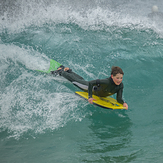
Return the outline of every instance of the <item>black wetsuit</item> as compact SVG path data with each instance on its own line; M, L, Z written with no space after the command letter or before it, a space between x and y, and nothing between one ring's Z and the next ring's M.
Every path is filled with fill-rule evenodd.
M116 85L113 81L111 77L104 79L100 79L89 81L85 81L82 77L77 74L73 72L72 71L71 69L67 71L68 72L62 70L58 73L62 76L71 82L76 86L84 91L88 92L88 95L90 99L92 96L92 94L94 94L98 96L103 97L109 96L114 94L117 93L117 100L118 102L123 104L124 102L122 98L123 88L123 83L119 84L121 85Z

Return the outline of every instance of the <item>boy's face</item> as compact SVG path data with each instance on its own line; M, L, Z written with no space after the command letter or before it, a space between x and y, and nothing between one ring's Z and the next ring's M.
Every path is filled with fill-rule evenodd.
M111 77L116 85L120 85L122 81L123 77L123 74L117 73L119 74L114 75L116 76L111 75Z

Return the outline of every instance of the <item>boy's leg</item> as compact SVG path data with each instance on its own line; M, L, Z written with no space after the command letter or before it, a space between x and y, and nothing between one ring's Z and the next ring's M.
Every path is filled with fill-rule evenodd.
M71 71L71 72L62 71L61 75L68 80L74 84L74 85L83 90L86 91L88 90L88 81L85 81L84 78L83 78L77 74Z

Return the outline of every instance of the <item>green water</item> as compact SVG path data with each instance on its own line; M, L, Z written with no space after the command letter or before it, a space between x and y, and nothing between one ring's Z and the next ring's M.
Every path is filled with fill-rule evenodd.
M148 2L106 1L84 1L80 2L66 1L62 2L54 1L41 1L38 3L34 1L25 2L12 1L12 4L2 1L1 4L0 31L0 75L1 79L0 86L0 162L5 163L25 163L29 162L38 163L64 162L62 163L92 162L96 163L115 162L162 162L163 159L162 130L163 123L162 118L163 111L162 107L163 89L162 85L163 53L163 21L159 16L152 20L146 16L151 12L152 1ZM107 78L110 75L111 67L116 65L121 67L125 73L123 81L124 85L123 97L129 106L129 110L108 110L92 105L74 94L78 89L62 77L56 77L36 71L37 70L48 70L50 65L50 59L53 59L64 65L69 67L87 80ZM163 4L158 1L157 4L160 8Z

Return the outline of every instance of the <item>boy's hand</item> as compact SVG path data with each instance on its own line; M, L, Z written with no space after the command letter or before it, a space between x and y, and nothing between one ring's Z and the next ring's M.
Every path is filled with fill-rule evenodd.
M128 109L128 104L127 103L123 103L123 107L126 107L127 111Z
M97 100L93 98L89 98L88 101L90 104L93 104L93 100L97 101Z

